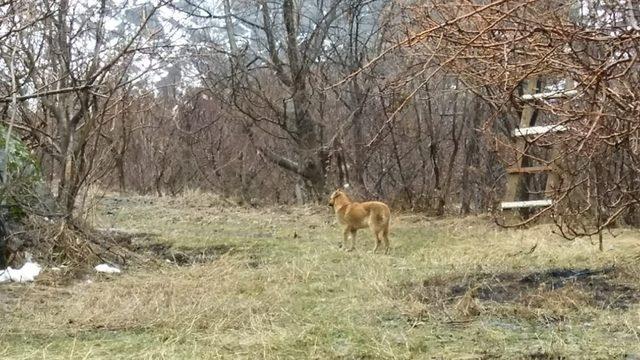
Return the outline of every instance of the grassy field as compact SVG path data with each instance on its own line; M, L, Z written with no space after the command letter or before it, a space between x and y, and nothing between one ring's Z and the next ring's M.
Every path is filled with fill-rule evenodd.
M120 276L90 274L65 286L48 281L48 269L36 283L27 285L0 285L0 358L15 359L50 358L160 359L192 358L301 359L422 358L465 359L514 358L536 359L557 358L637 358L640 354L640 270L636 260L639 231L621 230L606 235L604 253L587 239L567 241L555 236L550 226L540 225L524 230L503 230L484 217L436 220L413 214L394 214L391 232L392 252L388 255L372 255L373 239L367 231L360 231L357 250L349 254L338 249L341 232L327 207L251 209L224 206L213 196L195 193L181 198L106 197L96 209L92 221L97 227L135 234L133 242L144 252L155 252L169 260L128 266Z

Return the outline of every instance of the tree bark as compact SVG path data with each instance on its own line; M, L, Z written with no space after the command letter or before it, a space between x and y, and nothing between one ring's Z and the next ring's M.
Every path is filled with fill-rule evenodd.
M481 119L480 116L481 106L480 99L474 97L473 102L473 106L470 126L467 126L467 131L466 140L464 148L464 164L462 169L461 200L461 206L460 213L463 215L468 215L471 211L471 200L473 197L474 192L472 190L473 179L477 177L478 174L472 174L471 169L478 167L479 160L478 155L479 150L478 141L478 136L476 131L480 124Z
M298 33L296 17L296 11L293 0L284 0L283 5L283 17L285 25L287 46L287 54L292 80L291 91L295 117L295 127L294 131L295 137L298 167L297 172L304 179L305 191L310 198L318 200L326 191L326 182L325 178L326 168L321 158L322 144L311 114L309 95L307 89L308 70L306 64L302 61L297 39Z

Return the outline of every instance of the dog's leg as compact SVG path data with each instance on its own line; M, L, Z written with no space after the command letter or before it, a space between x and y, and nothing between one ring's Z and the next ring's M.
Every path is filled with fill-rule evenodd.
M376 229L373 230L376 242L373 251L374 255L378 251L381 241L381 236L380 238L381 232Z
M385 249L385 254L388 254L390 245L389 246L388 231L388 223L382 231L382 236L384 241Z
M345 227L343 234L343 250L347 251L349 249L348 244L348 239L350 231L350 229L347 225L347 227Z
M356 237L357 229L351 229L350 234L351 232L351 240L352 244L348 251L352 251L355 250Z

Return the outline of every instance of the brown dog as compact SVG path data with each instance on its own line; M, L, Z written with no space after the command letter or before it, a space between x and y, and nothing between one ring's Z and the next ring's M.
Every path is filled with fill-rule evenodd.
M354 250L357 230L368 227L373 231L376 239L376 244L374 250L374 254L379 248L381 243L384 242L385 254L389 252L389 243L388 236L390 216L390 212L389 207L383 202L373 201L358 203L351 200L344 191L337 189L330 195L329 205L333 207L339 222L345 226L344 233L344 247L349 251ZM350 233L352 241L351 248L347 248L347 241Z

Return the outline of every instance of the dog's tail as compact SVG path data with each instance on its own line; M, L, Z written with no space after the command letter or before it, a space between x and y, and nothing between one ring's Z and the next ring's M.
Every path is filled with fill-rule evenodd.
M384 213L378 213L376 216L377 224L383 225L382 226L387 229L390 219L389 215Z
M387 230L389 225L390 219L390 212L389 208L385 206L385 207L382 208L382 210L376 213L375 216L378 224L382 224Z

